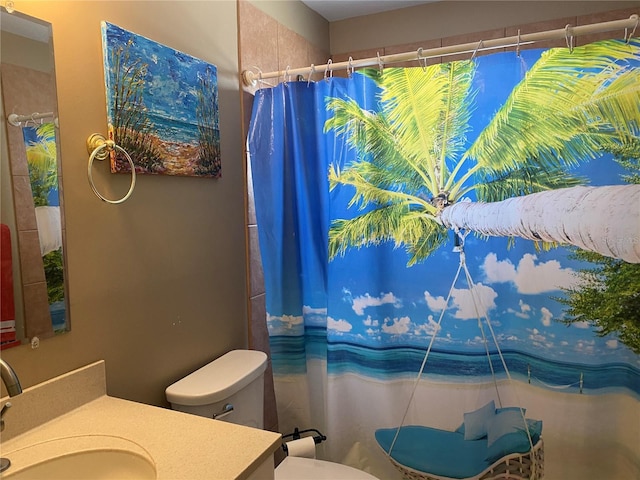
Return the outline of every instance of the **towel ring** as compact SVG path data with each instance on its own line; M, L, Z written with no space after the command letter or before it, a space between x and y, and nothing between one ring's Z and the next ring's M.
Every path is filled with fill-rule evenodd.
M87 138L87 149L90 154L88 165L88 181L95 195L105 202L112 204L120 204L127 200L131 195L134 189L136 181L135 165L129 154L112 140L107 140L103 135L94 133ZM109 157L109 151L117 150L123 153L129 163L131 170L131 183L128 191L122 199L115 200L111 200L103 196L97 189L94 183L92 175L92 166L95 159L102 161Z

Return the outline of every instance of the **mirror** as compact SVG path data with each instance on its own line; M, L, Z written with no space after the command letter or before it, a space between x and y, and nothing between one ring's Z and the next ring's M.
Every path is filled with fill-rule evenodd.
M0 72L1 86L0 104L3 122L2 134L0 203L2 231L1 308L1 348L5 349L31 340L33 347L38 340L68 331L70 327L64 249L64 220L62 194L54 57L51 25L38 19L1 8Z

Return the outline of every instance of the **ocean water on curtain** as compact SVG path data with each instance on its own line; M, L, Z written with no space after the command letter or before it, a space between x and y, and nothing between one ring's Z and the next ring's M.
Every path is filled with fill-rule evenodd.
M398 379L415 379L425 355L425 348L405 346L382 348L373 348L352 343L337 342L327 345L327 331L321 328L307 328L304 340L304 349L300 348L300 337L282 335L270 337L270 341L273 357L273 368L279 375L292 376L303 374L306 370L306 359L327 360L328 374L336 375L353 374L379 381ZM555 361L530 353L502 349L511 376L515 379L544 388L574 393L591 394L622 391L640 397L640 375L638 369L627 363L586 364ZM423 377L434 381L471 384L492 381L491 369L485 352L461 352L442 350L433 350L429 357L427 367ZM493 352L491 356L492 365L499 379L507 378L497 353ZM295 351L299 352L296 359Z
M463 69L454 86L469 84L465 94L446 84L448 75L433 75L424 91L450 88L450 104L458 104L454 121L419 108L432 99L426 94L410 109L376 80L375 73L312 83L295 82L256 92L249 142L259 236L265 277L267 317L281 426L327 428L336 437L325 456L375 471L375 448L371 429L399 424L397 404L407 405L406 388L396 388L415 379L432 335L438 332L425 369L425 379L462 396L459 387L492 381L482 334L488 338L491 361L499 379L506 377L487 323L488 318L513 378L523 385L560 395L569 412L571 396L583 394L600 403L604 394L622 395L636 405L640 397L640 357L614 333L598 336L594 325L585 320L567 324L568 306L560 301L580 286L580 272L594 265L575 254L575 248L541 248L529 240L466 235L464 242L466 265L474 285L473 297L463 275L453 284L461 258L450 231L437 239L433 253L408 266L419 245L410 248L396 237L380 235L385 219L351 224L352 231L331 229L336 221L352 220L376 210L368 200L380 192L360 190L363 178L375 178L392 193L377 198L393 203L393 196L403 194L403 187L412 187L416 202L431 203L432 193L414 186L431 178L423 172L395 184L386 170L374 171L376 154L421 159L409 150L422 134L445 138L448 132L405 131L401 122L411 122L412 108L431 121L431 130L439 130L449 120L459 133L424 155L444 159L432 172L445 168L463 178L475 165L468 159L482 156L477 143L496 129L496 144L527 155L532 163L521 170L533 178L561 168L550 159L543 170L531 165L542 158L565 155L564 175L545 179L559 188L581 183L594 186L627 184L630 172L619 151L583 151L583 144L563 146L562 129L550 129L547 145L535 145L534 125L509 131L509 123L496 126L495 117L515 104L514 93L527 75L534 75L552 55L543 50L530 50L519 53L498 53L447 65L449 78ZM584 72L603 67L589 59L606 48L620 49L620 45L600 43L573 50L570 69ZM549 433L562 435L561 415L543 402L536 408ZM638 82L638 41L627 46L635 53L621 61L620 75L629 74ZM479 179L470 174L459 188L454 182L447 186L473 201L482 198L472 184ZM401 79L432 72L416 69L384 69L384 75ZM331 259L330 236L342 234L350 246ZM361 387L369 381L375 397L358 398L347 384L350 378ZM637 153L640 118L627 116L632 133L631 152ZM406 142L389 149L381 132L395 129ZM432 407L416 412L418 423L437 420ZM307 418L289 414L305 401L314 403ZM508 182L511 189L521 179L511 171L498 178L492 180ZM373 404L393 406L393 418L386 418ZM471 411L479 396L470 393L463 406ZM445 411L460 407L460 403L443 401L438 405ZM327 121L340 115L353 115L355 122ZM381 120L385 102L396 109ZM326 107L335 98L343 102L339 110ZM371 169L348 170L360 161ZM312 399L317 392L326 393L327 401ZM355 449L370 458L353 459ZM603 88L615 84L613 79L602 82ZM479 328L478 309L481 313L483 330ZM586 413L575 422L589 421ZM450 412L452 420L464 412ZM499 150L482 158L499 156Z

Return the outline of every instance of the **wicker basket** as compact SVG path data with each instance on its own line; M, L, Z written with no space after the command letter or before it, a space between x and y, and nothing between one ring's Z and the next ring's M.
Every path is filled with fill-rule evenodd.
M532 450L526 453L521 454L517 453L508 455L500 459L476 476L466 478L465 480L539 480L544 477L544 449L543 440L541 437ZM389 457L392 463L402 474L404 479L409 480L461 480L427 473L412 469L396 462L393 458Z

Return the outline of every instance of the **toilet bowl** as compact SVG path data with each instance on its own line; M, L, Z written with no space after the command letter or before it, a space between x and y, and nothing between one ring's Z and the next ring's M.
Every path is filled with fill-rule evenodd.
M263 381L268 357L264 352L249 350L233 350L190 374L166 388L165 393L171 407L175 410L262 429L263 425ZM287 456L275 470L275 480L379 480L374 477L357 469L331 462L307 458Z
M295 457L287 456L275 470L275 480L360 480L379 480L366 472L348 466L326 461L300 457Z

